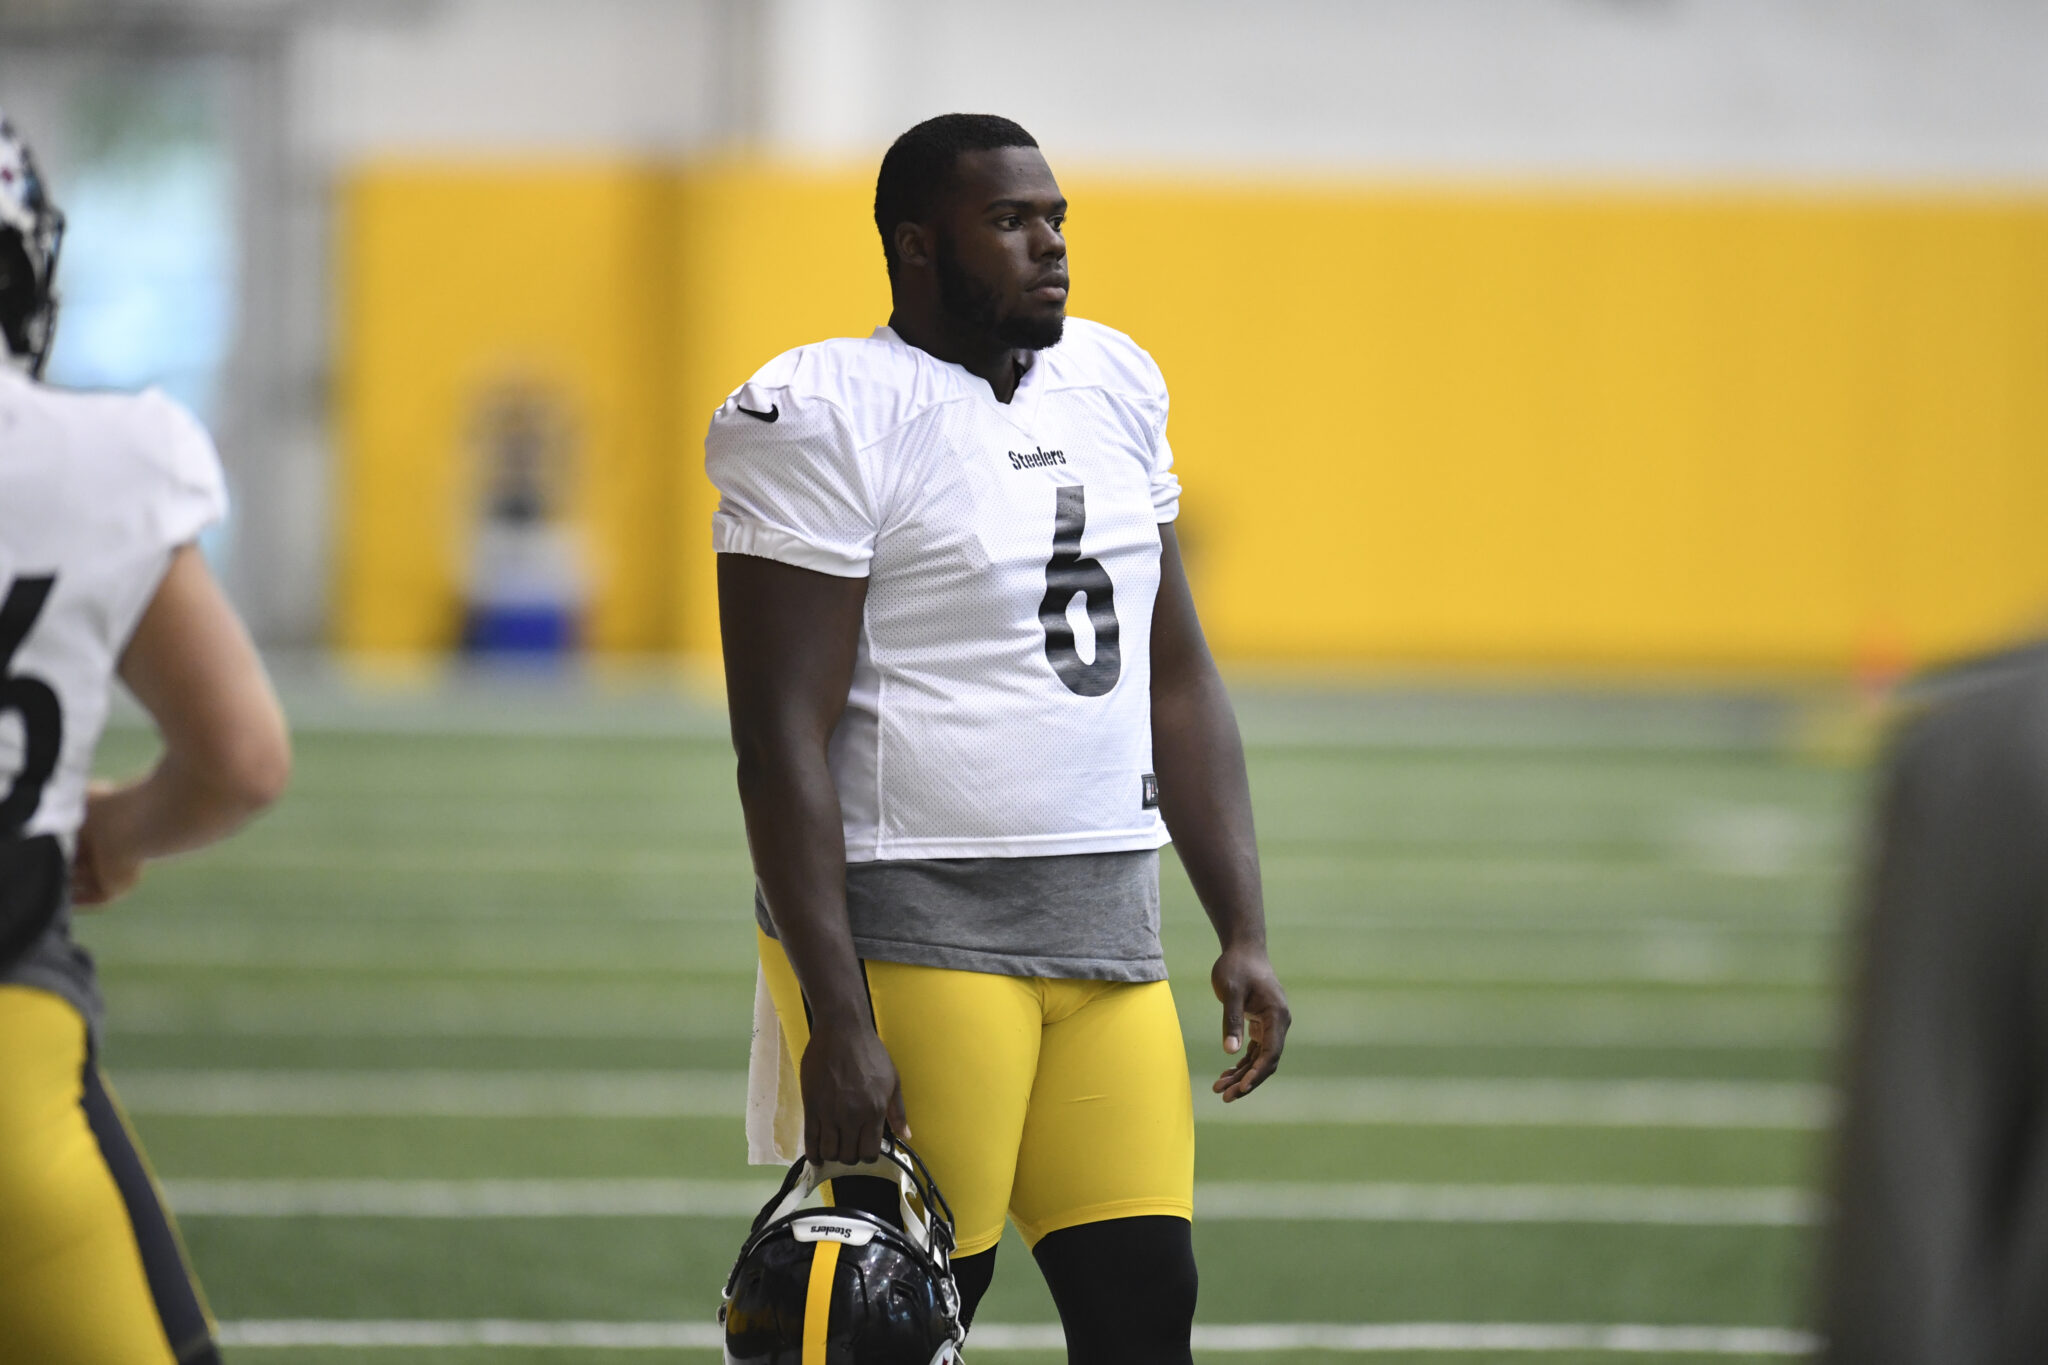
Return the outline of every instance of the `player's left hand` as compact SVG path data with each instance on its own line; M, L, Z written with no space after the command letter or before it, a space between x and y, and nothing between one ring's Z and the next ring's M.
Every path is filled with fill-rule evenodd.
M1243 1048L1241 1060L1224 1071L1211 1088L1228 1103L1249 1094L1277 1070L1291 1020L1285 992L1262 946L1226 947L1212 969L1212 987L1223 1006L1224 1051L1236 1055Z
M72 872L71 902L82 909L99 908L127 893L139 882L143 860L122 853L107 832L109 801L122 790L114 784L96 781L88 789L86 814L77 836L77 847Z

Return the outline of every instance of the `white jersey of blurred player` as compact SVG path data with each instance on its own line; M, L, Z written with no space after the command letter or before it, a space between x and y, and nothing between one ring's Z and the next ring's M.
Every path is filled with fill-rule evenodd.
M156 390L137 395L70 392L46 387L0 365L0 839L57 835L69 856L84 811L86 788L119 660L177 549L225 515L225 485L212 441L189 412Z
M101 1001L91 957L71 936L70 906L109 903L135 886L145 861L215 842L278 797L289 774L289 736L259 657L191 542L226 511L225 485L211 441L188 412L164 396L66 392L36 383L54 335L55 273L64 227L26 145L0 116L0 1240L8 1260L0 1281L0 1359L80 1365L218 1365L216 1331L143 1156L98 1067ZM158 726L165 755L145 777L88 791L89 773L117 674L128 681Z
M1161 550L1158 525L1177 516L1179 485L1164 432L1168 405L1164 382L1152 358L1119 331L1069 318L1062 344L1039 352L1007 405L979 378L901 341L885 326L868 338L820 342L782 354L727 399L711 422L706 467L722 495L713 526L716 551L765 557L824 573L870 581L848 704L829 747L849 860L1030 856L1154 849L1167 842L1151 766L1150 632Z

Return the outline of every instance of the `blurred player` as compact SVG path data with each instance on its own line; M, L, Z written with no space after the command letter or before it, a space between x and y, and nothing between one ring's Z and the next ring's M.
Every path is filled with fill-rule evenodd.
M56 306L51 283L63 227L25 147L0 118L0 424L0 1363L27 1365L162 1365L217 1361L212 1325L144 1159L96 1065L100 1003L90 958L69 936L69 905L102 905L132 888L146 859L199 847L225 835L280 794L290 765L285 725L258 656L192 542L226 510L222 475L209 437L187 412L155 390L138 396L60 392L36 382L51 341ZM149 776L124 786L87 785L116 673L157 721L165 752Z
M1066 201L1031 135L1004 118L949 114L902 135L882 162L874 205L895 303L889 325L865 339L820 342L779 356L731 396L712 420L707 467L722 496L714 531L732 728L760 902L762 964L801 1076L806 1154L831 1161L873 1158L886 1125L917 1142L959 1224L958 1275L968 1315L988 1284L1007 1209L1046 1275L1075 1361L1187 1361L1197 1282L1190 1235L1194 1133L1184 1048L1159 941L1158 848L1171 837L1223 944L1212 974L1233 1064L1213 1087L1234 1102L1274 1072L1290 1016L1268 955L1248 786L1236 721L1197 622L1174 533L1180 491L1166 437L1167 391L1152 358L1118 331L1067 316Z
M1823 1310L1824 1358L1840 1365L2011 1365L2048 1360L2048 645L1961 669L1926 686L1928 709L1901 734L1890 757L1866 902L1846 1111L1836 1173L1836 1217L1827 1241Z

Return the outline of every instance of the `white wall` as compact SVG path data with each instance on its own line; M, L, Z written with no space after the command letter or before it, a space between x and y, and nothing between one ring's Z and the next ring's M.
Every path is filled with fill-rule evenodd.
M739 142L802 158L869 158L912 121L948 109L995 110L1019 118L1063 159L1115 165L1238 172L2003 182L2048 181L2048 5L2032 0L1098 0L1038 0L1028 7L988 0L431 0L316 8L295 43L296 126L310 155L328 165L375 153L685 153Z
M327 6L297 31L293 67L299 137L309 155L330 165L373 154L672 154L720 137L736 94L732 70L717 57L729 48L739 9L723 0L441 0L400 8L385 5Z
M978 0L776 0L766 131L774 146L815 154L877 148L916 119L949 109L993 110L1019 118L1059 157L1145 168L1380 174L1977 181L2048 181L2048 6L2026 0L1265 0L1041 0L1027 8Z

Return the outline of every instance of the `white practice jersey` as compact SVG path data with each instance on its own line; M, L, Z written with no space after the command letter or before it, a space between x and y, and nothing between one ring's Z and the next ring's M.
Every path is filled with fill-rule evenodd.
M171 554L225 514L226 491L214 447L203 428L184 408L155 390L138 395L73 392L46 387L0 365L0 841L55 834L69 851L83 816L85 792L120 656L168 567Z
M707 471L722 495L714 521L714 548L869 582L849 702L829 748L850 861L1027 856L1155 849L1167 841L1152 773L1149 645L1161 550L1159 524L1177 517L1179 489L1165 432L1169 400L1158 367L1130 338L1099 324L1069 318L1061 344L1039 352L1008 405L982 379L906 344L890 331L803 346L773 360L719 408L707 439Z

